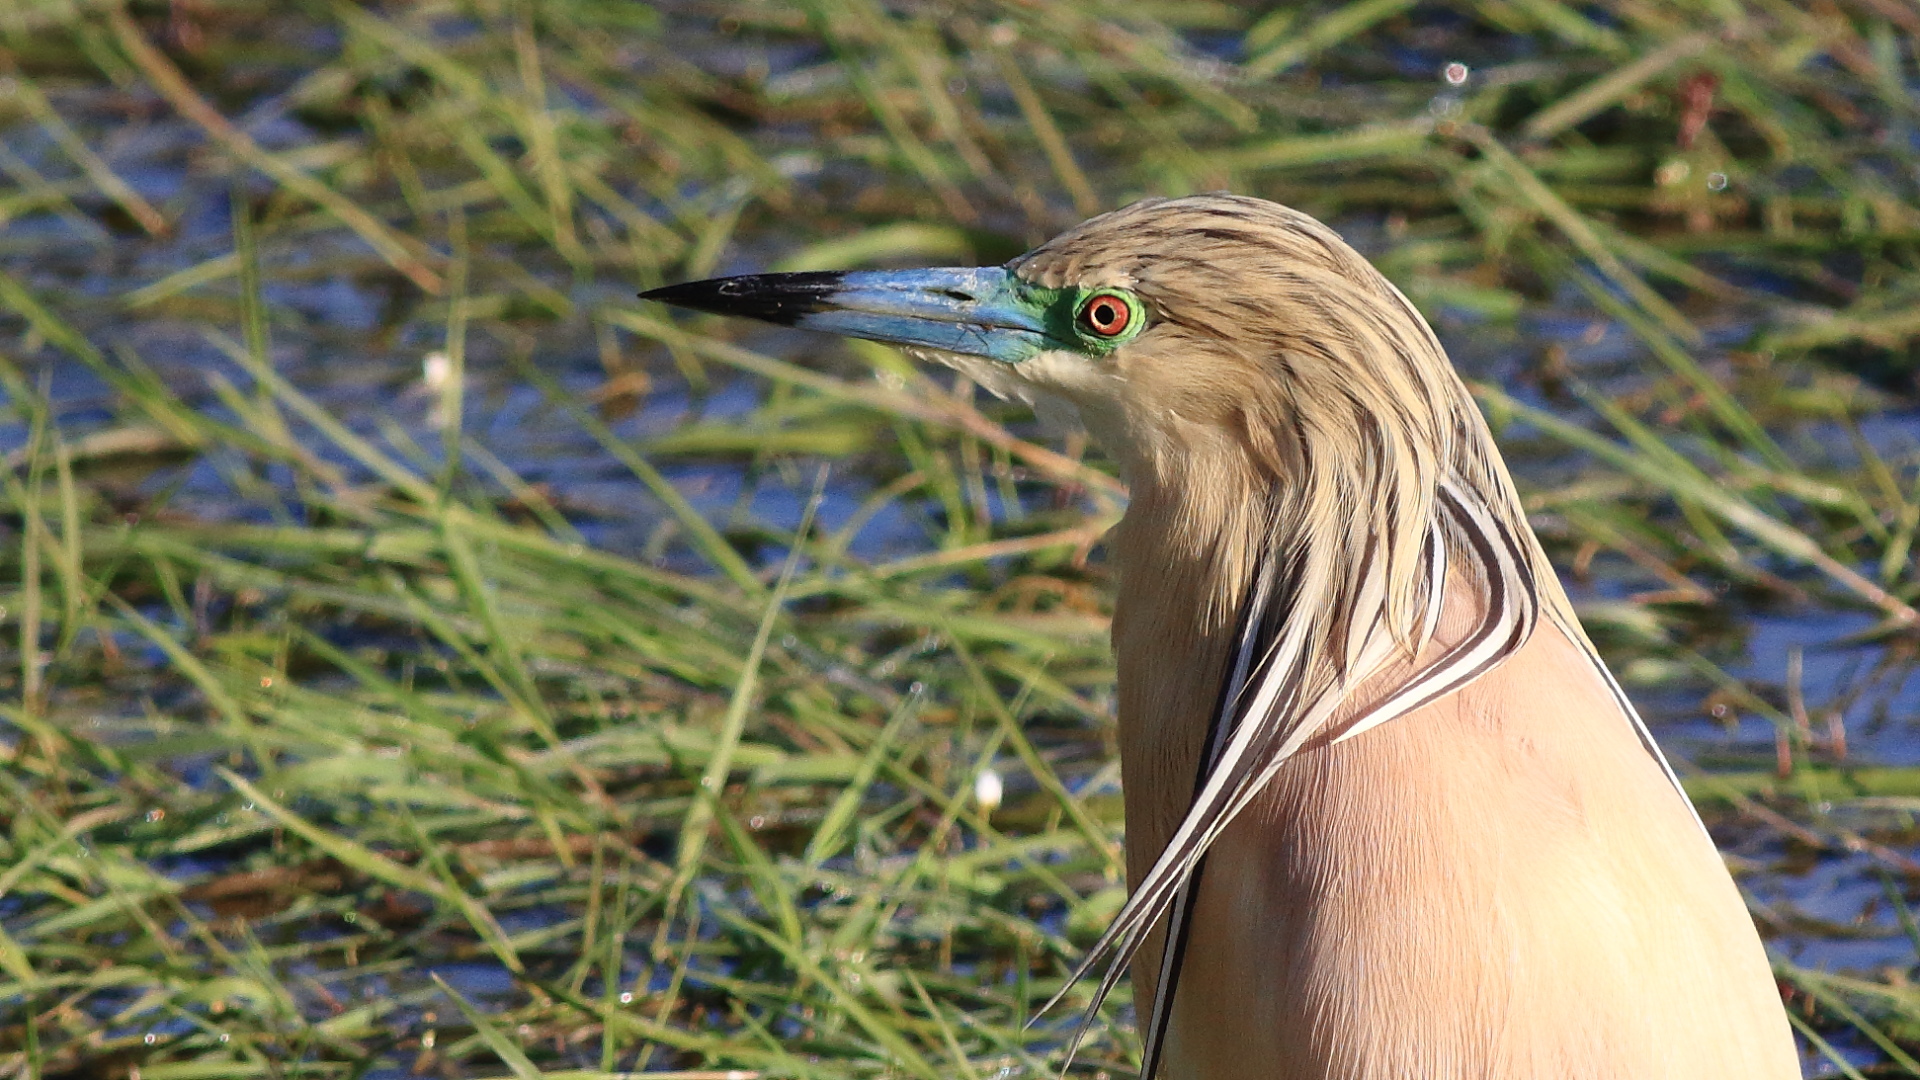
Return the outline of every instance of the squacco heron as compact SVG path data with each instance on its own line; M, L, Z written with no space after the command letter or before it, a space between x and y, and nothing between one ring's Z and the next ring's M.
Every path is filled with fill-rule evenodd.
M778 274L686 283L643 294L671 304L898 344L1006 396L1069 406L1125 473L1131 501L1108 540L1121 585L1113 625L1130 897L1081 970L1102 970L1101 998L1131 964L1148 1077L1183 1080L1783 1080L1801 1075L1769 962L1735 885L1656 744L1583 631L1531 528L1488 428L1427 324L1400 292L1332 231L1304 214L1257 198L1209 195L1140 202L1088 221L1001 268Z

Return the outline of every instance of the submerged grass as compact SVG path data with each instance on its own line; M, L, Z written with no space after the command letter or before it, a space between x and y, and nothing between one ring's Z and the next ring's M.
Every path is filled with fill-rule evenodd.
M1103 465L884 350L671 316L633 301L634 289L716 270L999 261L1087 214L1142 194L1228 188L1284 200L1341 224L1434 319L1477 386L1595 634L1676 747L1770 934L1814 1075L1920 1075L1914 748L1915 438L1918 9L1901 0L1795 5L1776 0L1367 0L1303 5L522 0L372 4L0 2L0 663L0 1074L121 1080L320 1076L1039 1076L1060 1069L1065 1015L1024 1026L1122 897L1105 623L1112 585L1095 545L1125 496ZM1077 1072L1127 1076L1138 1054L1123 995L1097 1021ZM1783 666L1742 648L1786 633L1794 647Z

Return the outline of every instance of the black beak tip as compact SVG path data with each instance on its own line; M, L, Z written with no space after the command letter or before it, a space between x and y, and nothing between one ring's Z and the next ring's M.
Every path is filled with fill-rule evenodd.
M639 298L710 313L751 318L783 325L791 325L804 315L830 309L832 296L841 289L842 272L805 272L741 276L686 282L648 290L639 294Z

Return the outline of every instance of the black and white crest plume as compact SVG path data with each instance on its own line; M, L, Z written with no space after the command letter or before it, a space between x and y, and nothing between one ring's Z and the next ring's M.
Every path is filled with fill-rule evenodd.
M1577 626L1557 587L1540 579L1550 571L1518 511L1505 475L1465 477L1448 473L1437 484L1420 551L1420 601L1414 642L1400 640L1387 620L1385 538L1373 537L1357 564L1327 545L1288 544L1280 536L1259 561L1241 611L1234 649L1205 746L1192 804L1169 843L1112 923L1072 975L1068 988L1098 969L1102 975L1079 1032L1085 1029L1156 923L1167 927L1154 1000L1140 1009L1143 1039L1143 1080L1153 1080L1161 1056L1206 851L1288 760L1317 737L1337 743L1400 717L1463 687L1503 663L1526 643L1543 613L1585 653L1676 789L1680 786L1642 722ZM1450 588L1470 590L1478 615L1472 627L1359 710L1340 715L1359 685L1433 641ZM1315 670L1332 666L1338 674L1315 680Z
M1540 607L1529 543L1481 501L1469 486L1450 476L1439 485L1421 551L1422 601L1416 643L1399 641L1386 621L1386 557L1375 537L1370 558L1346 567L1344 546L1276 543L1261 555L1241 613L1236 644L1205 750L1194 800L1173 837L1107 930L1075 971L1070 985L1105 965L1088 1017L1099 1008L1154 925L1166 916L1167 931L1155 1001L1141 1012L1145 1077L1156 1067L1178 980L1189 910L1206 850L1287 761L1317 734L1341 740L1396 718L1467 684L1508 657L1527 640ZM1394 660L1410 643L1415 649L1429 641L1439 623L1451 570L1483 591L1479 625L1373 704L1344 721L1336 733L1329 726L1354 689ZM1339 670L1332 679L1313 677L1330 666ZM1330 646L1342 655L1329 663Z

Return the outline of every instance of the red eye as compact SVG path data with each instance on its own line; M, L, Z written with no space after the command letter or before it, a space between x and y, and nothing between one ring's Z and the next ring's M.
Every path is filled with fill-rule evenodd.
M1119 336L1129 328L1135 317L1132 305L1128 299L1114 293L1099 293L1094 296L1082 307L1079 318L1083 328L1100 337L1111 338Z

